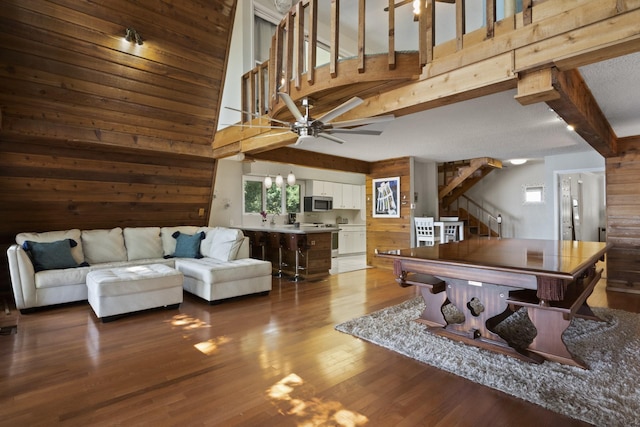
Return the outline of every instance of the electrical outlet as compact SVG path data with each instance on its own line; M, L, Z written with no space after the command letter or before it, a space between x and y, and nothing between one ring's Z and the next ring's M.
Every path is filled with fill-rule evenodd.
M205 209L203 208L199 208L198 212L198 216L201 217L203 217L205 213Z

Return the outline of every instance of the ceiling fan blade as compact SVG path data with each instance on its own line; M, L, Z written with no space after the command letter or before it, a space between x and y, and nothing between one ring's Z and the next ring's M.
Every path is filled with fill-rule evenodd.
M382 131L374 130L370 130L350 129L328 129L330 130L325 130L324 132L329 134L340 133L349 134L366 135L370 135L377 136L382 134Z
M253 128L274 129L291 129L287 126L288 127L280 126L265 126L261 125L241 124L236 123L234 124L221 124L223 123L219 124L222 126L237 127Z
M321 122L326 123L360 105L363 101L362 98L354 97L330 111L319 117L315 119Z
M287 134L292 132L289 129L288 131L275 133L265 133L258 135L255 136L255 138L261 138L270 137Z
M282 98L289 110L293 115L298 122L304 122L304 117L295 104L295 103L289 95L285 93L278 92L278 95L282 97Z
M238 112L251 115L251 116L255 118L260 118L261 116L257 113L253 113L231 107L224 107L227 109ZM290 124L291 123L287 122L269 117L267 116L268 120L279 123L289 126Z
M378 116L356 119L338 122L332 123L330 124L330 128L341 128L371 124L384 122L394 120L395 116L393 115L384 115L382 116Z
M337 143L342 144L345 142L347 142L342 139L325 133L319 133L318 136L332 141Z

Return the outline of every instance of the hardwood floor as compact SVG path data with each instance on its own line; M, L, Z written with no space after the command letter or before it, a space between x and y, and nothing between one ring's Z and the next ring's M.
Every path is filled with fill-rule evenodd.
M248 297L210 306L187 294L179 310L157 310L137 314L105 324L98 322L87 303L58 307L20 316L17 334L0 336L0 426L101 425L343 426L580 426L584 424L463 379L334 330L335 324L403 301L417 294L415 289L396 286L390 271L373 268L340 274L321 281L295 284L275 278L271 295ZM594 305L640 311L640 295L606 294L602 281L590 301Z

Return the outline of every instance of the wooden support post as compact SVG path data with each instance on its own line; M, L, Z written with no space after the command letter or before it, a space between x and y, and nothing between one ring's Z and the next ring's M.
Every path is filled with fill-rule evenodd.
M456 50L462 50L463 46L463 41L466 30L465 13L465 0L455 0L456 12Z

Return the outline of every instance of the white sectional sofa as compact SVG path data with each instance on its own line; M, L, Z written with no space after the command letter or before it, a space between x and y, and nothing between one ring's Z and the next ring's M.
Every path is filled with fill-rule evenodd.
M7 250L11 281L17 308L24 312L34 308L88 299L87 274L94 270L156 264L163 264L182 272L184 279L183 286L185 290L202 298L210 303L237 296L259 293L267 294L271 289L271 263L249 258L249 241L240 230L221 227L180 226L176 227L138 227L122 229L118 227L106 230L82 230L76 229L38 233L20 233L16 238L16 243Z

